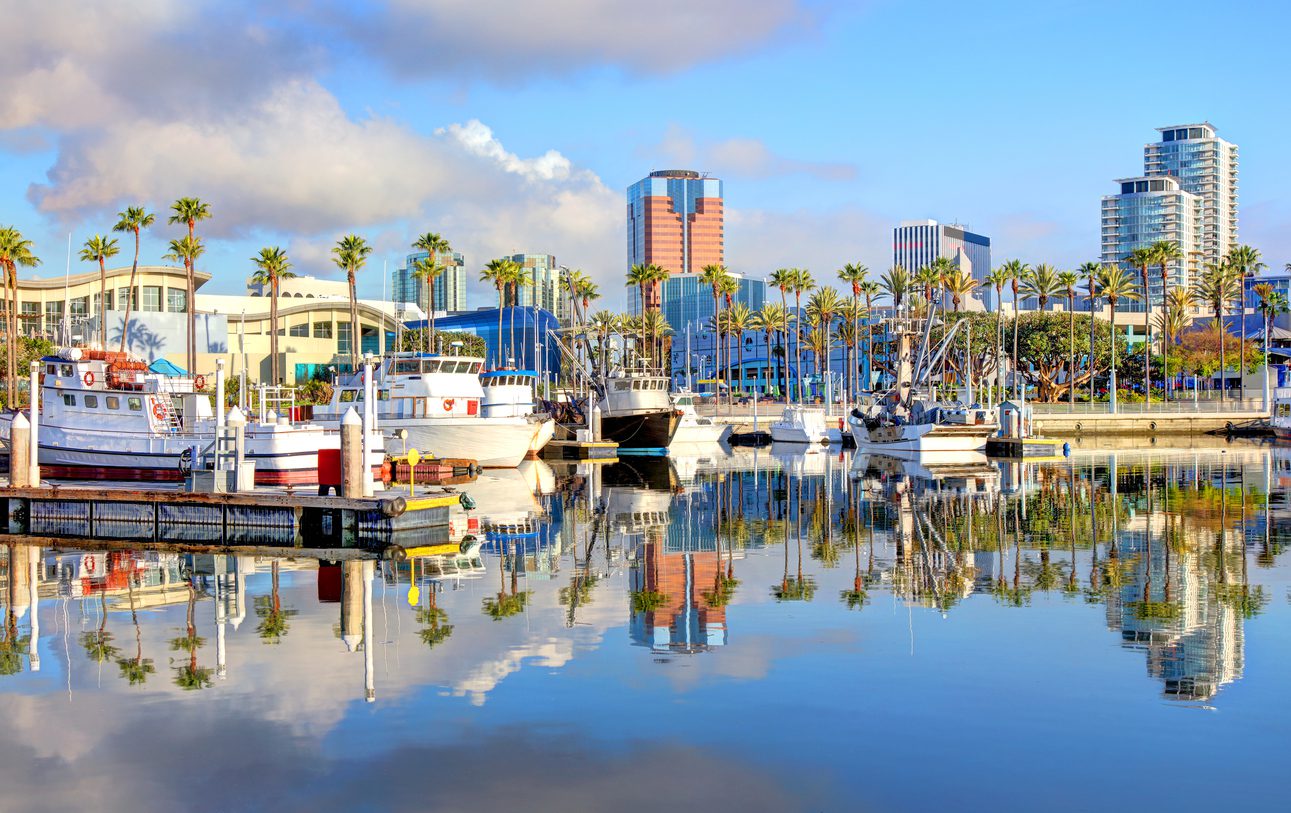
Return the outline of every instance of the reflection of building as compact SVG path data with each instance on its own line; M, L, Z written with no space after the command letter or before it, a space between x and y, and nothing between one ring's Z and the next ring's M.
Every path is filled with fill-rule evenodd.
M724 603L715 599L722 591L721 580L724 573L724 560L718 550L704 551L689 550L669 552L662 529L654 529L646 532L646 541L638 550L639 566L631 571L633 606L630 633L634 643L652 648L657 653L696 653L727 643L726 614Z
M1204 700L1214 695L1222 686L1241 677L1244 661L1242 624L1234 609L1221 600L1220 586L1203 557L1194 552L1172 552L1149 522L1143 533L1125 534L1121 544L1121 560L1131 563L1132 571L1120 590L1108 593L1107 616L1109 627L1120 629L1124 646L1145 650L1149 675L1163 682L1163 694L1168 698L1182 700ZM1150 532L1155 536L1150 551L1144 537ZM1229 576L1234 585L1238 580L1236 573Z
M638 264L655 264L674 274L697 274L708 264L724 264L724 207L722 181L687 170L656 171L629 187L627 194L627 240L628 267ZM657 309L660 303L650 300L649 307ZM639 313L639 301L634 312Z

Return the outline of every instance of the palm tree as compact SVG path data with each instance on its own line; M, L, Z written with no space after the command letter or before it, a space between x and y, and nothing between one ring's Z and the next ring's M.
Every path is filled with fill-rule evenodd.
M995 307L997 315L996 336L996 372L997 382L1003 382L1002 346L1003 330L1002 326L1003 306L1003 289L1009 282L1008 272L1002 267L997 267L989 272L980 283L982 288L993 288L996 294L996 300Z
M505 259L496 259L488 262L481 272L480 280L490 282L498 292L498 321L496 337L496 355L494 361L494 367L503 367L502 338L502 331L503 313L505 306L505 293L510 282L512 261Z
M350 318L350 348L351 364L354 368L358 367L361 350L362 330L359 322L356 289L356 274L363 267L373 250L364 238L354 234L350 234L341 238L331 250L335 264L346 272L348 286Z
M670 358L671 338L673 330L660 310L651 310L642 316L643 328L650 337L653 344L651 351L658 358Z
M511 288L510 334L508 344L508 357L518 361L519 357L515 351L515 319L516 311L519 306L519 294L521 287L528 284L531 280L529 273L522 264L514 261L507 261L510 263L507 276L507 280Z
M892 300L894 311L899 313L902 304L911 289L911 278L909 273L903 266L895 265L880 277L879 284Z
M1074 340L1074 304L1076 289L1079 279L1075 272L1065 271L1058 274L1059 283L1065 288L1067 300L1067 308L1069 315L1069 355L1068 370L1069 402L1074 404L1075 385L1074 380L1075 349Z
M433 352L434 345L432 338L435 332L435 318L433 300L435 278L447 268L438 262L438 257L442 255L451 255L452 249L448 240L437 233L428 232L421 235L412 243L411 247L420 251L426 252L431 263L430 268L436 268L440 270L432 275L417 277L424 280L428 288L427 295L428 334L427 339L427 352Z
M810 298L807 308L808 313L818 320L823 363L824 378L827 383L830 377L830 354L832 323L835 316L845 304L835 288L827 286L817 290ZM829 388L824 391L827 397L826 410L830 408Z
M1253 290L1259 298L1259 309L1263 317L1263 337L1265 373L1264 377L1265 385L1265 410L1269 409L1267 384L1268 378L1268 369L1269 338L1274 317L1279 314L1288 312L1289 307L1287 297L1281 292L1275 290L1270 283L1259 283L1254 286Z
M1144 349L1144 388L1146 401L1151 403L1150 380L1150 364L1152 344L1153 343L1151 318L1152 302L1148 269L1156 260L1156 252L1152 246L1134 249L1124 258L1124 262L1140 270L1141 281L1146 319L1145 331L1146 339Z
M599 287L584 275L576 284L575 289L576 295L581 302L583 313L586 313L592 301L601 297Z
M782 356L785 386L783 393L786 405L789 403L790 397L789 389L790 385L788 354L788 345L789 341L788 326L790 312L787 306L787 291L793 288L794 269L782 268L773 272L769 279L769 283L781 292L784 321L782 333L784 344ZM796 312L793 318L797 318Z
M1225 349L1227 344L1228 332L1224 322L1224 314L1229 303L1241 289L1242 281L1238 271L1226 263L1207 263L1199 278L1194 290L1197 299L1207 304L1211 309L1220 340L1221 363L1220 367L1221 385L1221 400L1226 394L1226 373L1227 369Z
M795 294L795 314L801 318L801 293L812 291L816 286L814 279L807 269L793 268L792 288ZM799 340L796 344L795 361L797 372L799 404L803 403L803 392L801 372L801 338L799 333Z
M725 282L730 277L725 265L715 264L708 264L702 269L699 280L700 285L704 285L711 288L713 300L713 318L715 327L720 324L720 301ZM721 342L714 340L716 361L715 369L722 370L721 353L722 348ZM718 395L720 400L720 389Z
M195 228L198 221L209 219L211 215L209 205L194 197L187 197L176 200L171 207L172 213L168 220L169 224L181 224L187 226L187 236L190 242L196 241ZM195 256L185 261L186 283L187 336L186 358L190 373L196 366L196 325L194 304L195 300Z
M937 268L930 266L923 266L916 271L913 277L913 284L922 288L924 301L929 307L928 317L931 318L932 312L934 290L940 288L941 275Z
M34 267L41 262L32 252L32 242L24 238L15 227L0 228L0 268L3 272L4 282L8 289L8 301L6 309L7 397L6 406L14 409L17 405L17 368L19 327L18 323L17 266ZM32 392L31 397L36 398L36 394Z
M1155 242L1149 247L1149 251L1160 270L1162 293L1162 319L1165 319L1171 290L1169 286L1169 267L1171 263L1180 262L1185 258L1179 243L1163 240ZM1163 350L1163 381L1166 399L1169 400L1170 382L1164 348ZM1152 309L1149 301L1146 309L1151 324Z
M1140 299L1140 294L1136 289L1136 284L1131 274L1118 264L1105 264L1098 280L1101 290L1101 295L1108 300L1110 310L1111 330L1111 351L1109 394L1112 412L1116 411L1117 396L1116 389L1116 306L1121 299L1132 301Z
M1250 246L1241 244L1231 247L1225 257L1225 263L1233 269L1239 284L1234 294L1237 304L1236 312L1244 317L1247 282L1267 266L1261 261L1261 251ZM1241 388L1241 397L1245 399L1245 374L1238 377ZM1246 336L1245 325L1243 317L1241 333L1241 339L1244 343ZM1241 361L1238 368L1241 370ZM1244 346L1239 344L1239 349Z
M119 351L125 353L127 337L129 333L131 307L135 296L135 286L140 248L141 230L150 226L155 222L155 215L146 211L143 206L129 207L117 215L119 219L112 231L133 233L135 240L135 249L129 285L124 310L124 318Z
M653 284L654 278L654 272L652 266L639 262L631 267L626 277L628 287L636 286L639 292L642 315L647 309L647 288ZM645 349L647 342L644 332L641 337L641 348Z
M145 684L149 675L155 673L155 667L152 660L142 657L142 638L133 591L135 575L127 575L127 588L136 641L136 652L134 658L123 658L116 660L122 678L127 680L130 686Z
M170 641L171 651L186 651L189 655L189 663L176 667L175 684L184 690L200 690L211 686L211 668L197 665L197 652L205 643L205 639L197 634L195 618L196 592L195 586L191 578L188 581L188 599L185 634Z
M98 262L100 271L100 301L97 315L99 320L100 348L106 350L106 319L105 315L107 299L106 286L106 259L116 256L119 252L118 241L114 238L109 238L97 234L86 240L80 254L80 260L88 262Z
M421 280L426 291L426 307L428 316L424 339L425 349L428 354L435 351L436 345L434 337L433 294L434 279L445 272L446 268L436 260L433 253L424 258L417 258L412 261L411 278Z
M881 293L882 289L878 282L871 280L866 280L859 285L861 294L865 297L865 312L866 328L865 332L866 344L866 365L867 379L865 383L865 391L869 391L872 384L873 356L873 298Z
M178 239L171 240L168 246L168 252L162 258L172 262L181 261L189 278L192 276L192 270L198 257L204 253L205 247L201 240L194 236L189 235ZM188 307L188 331L186 353L186 362L188 371L191 376L196 366L195 321L192 307ZM189 290L194 289L194 283L188 282ZM188 303L192 303L191 294L187 293Z
M280 596L279 581L279 560L273 559L271 567L271 594L267 596L258 596L255 600L255 612L260 621L257 627L257 632L264 644L278 644L289 631L291 618L297 614L296 610L283 607Z
M257 256L251 260L257 268L251 280L257 284L270 286L270 335L271 379L274 385L281 383L279 375L278 336L279 331L278 312L279 285L281 280L294 277L287 255L283 249L275 246L262 248Z
M1027 298L1034 298L1038 300L1038 310L1043 312L1047 307L1049 301L1063 292L1063 287L1057 271L1051 264L1038 264L1026 274L1022 282L1021 289L1022 295Z
M728 305L725 316L725 325L729 335L734 335L737 352L736 371L736 377L741 393L744 389L743 354L743 333L750 329L753 323L753 313L745 303L737 302ZM728 389L728 400L731 396ZM729 349L728 351L728 366L729 364Z
M773 377L772 344L773 335L779 333L786 320L786 312L784 306L773 302L765 302L760 310L753 315L750 328L763 332L766 339L766 355L767 363L766 371L767 382L771 381ZM788 382L782 382L782 386Z
M977 282L966 269L955 268L953 272L945 278L943 285L944 290L951 298L953 312L958 313L963 302L978 286Z
M1018 362L1018 332L1020 312L1019 301L1019 287L1021 282L1027 275L1029 267L1017 259L1007 261L1001 267L1010 283L1013 297L1014 312L1013 323L1013 351L1012 358L1015 373ZM1015 374L1015 392L1020 399L1020 378Z
M838 275L841 282L850 285L853 306L851 310L853 338L860 335L859 320L860 315L859 300L863 292L862 287L867 281L868 267L859 263L847 263L839 270ZM854 373L856 364L849 365L849 369ZM853 387L852 398L856 396L855 387Z
M1097 286L1102 270L1101 264L1094 262L1085 262L1078 268L1077 273L1085 279L1088 292L1090 319L1090 337L1088 361L1090 372L1089 384L1090 388L1090 400L1091 408L1095 398L1094 364L1095 332L1095 320L1094 315L1096 302L1098 295Z

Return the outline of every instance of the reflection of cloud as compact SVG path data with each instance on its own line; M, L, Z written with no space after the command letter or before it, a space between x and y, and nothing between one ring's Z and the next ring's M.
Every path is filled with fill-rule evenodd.
M500 657L480 663L464 678L453 685L453 691L456 696L469 696L471 703L476 706L483 705L489 692L495 688L505 677L520 670L526 661L533 661L535 665L555 669L562 667L573 658L574 650L573 642L568 639L551 638L511 648Z

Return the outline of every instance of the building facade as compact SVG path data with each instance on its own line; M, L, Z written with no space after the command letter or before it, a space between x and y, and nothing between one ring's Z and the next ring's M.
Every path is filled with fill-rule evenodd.
M561 289L562 273L553 255L539 254L513 254L509 259L522 267L530 281L528 285L520 286L517 305L521 307L539 307L554 314L561 324L566 324L568 317L568 298Z
M674 274L697 274L708 264L724 264L724 205L722 181L688 170L657 170L627 189L627 267L639 264L655 264ZM654 309L660 304L651 300L647 305Z
M935 220L903 220L893 231L893 265L903 267L912 273L939 258L949 259L977 279L982 280L991 270L991 243L988 237L971 232L959 224L941 224ZM995 309L994 290L987 291L987 306Z
M1199 214L1199 239L1195 250L1199 252L1199 268L1206 263L1217 263L1238 241L1238 147L1219 137L1214 127L1208 123L1159 127L1160 140L1144 146L1144 175L1150 177L1166 176L1175 179L1182 190L1196 197Z
M1139 270L1124 260L1134 250L1148 247L1159 241L1172 242L1180 247L1184 259L1170 263L1171 280L1182 285L1191 285L1197 272L1202 232L1200 199L1184 190L1176 178L1144 176L1117 180L1121 192L1103 197L1102 208L1101 261L1106 264L1120 264L1138 276ZM1155 268L1149 276L1150 304L1158 308L1163 302L1160 273ZM1145 301L1140 299L1118 303L1118 309L1128 313L1144 313Z
M348 282L344 279L322 279L312 276L305 275L280 279L278 287L280 297L305 298L348 298ZM247 291L249 296L270 296L271 286L267 283L259 283L249 278L247 284Z
M466 292L467 278L464 256L459 252L437 254L437 261L445 267L445 271L434 280L432 309L437 313L467 310ZM404 266L395 269L392 273L392 300L397 303L414 304L421 308L426 308L426 287L424 282L413 275L415 263L428 257L427 252L417 252L407 255Z

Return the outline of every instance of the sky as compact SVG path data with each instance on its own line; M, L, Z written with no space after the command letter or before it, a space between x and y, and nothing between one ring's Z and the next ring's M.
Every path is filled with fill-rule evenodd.
M171 200L192 195L209 202L214 216L198 228L209 248L199 267L214 274L207 293L241 293L259 247L283 245L299 274L339 277L328 250L343 233L361 233L377 248L360 276L360 296L376 297L418 233L438 231L463 253L472 272L505 253L547 253L600 282L604 308L625 305L625 188L655 168L693 168L725 181L727 264L758 278L781 266L805 267L824 280L845 262L864 262L876 275L891 264L891 228L904 218L956 221L992 238L993 256L1072 267L1098 257L1099 197L1116 191L1114 179L1142 174L1142 150L1161 126L1208 121L1241 149L1240 236L1279 269L1291 258L1291 168L1281 149L1291 112L1281 100L1289 74L1282 51L1291 8L1274 2L1149 4L1110 2L993 3L800 0L369 0L118 0L6 0L13 24L0 29L0 221L35 240L43 277L65 273L69 232L73 246L111 227L122 207L140 203L163 215L142 241L141 261L158 262L180 230L164 222ZM473 280L469 304L486 307L493 295Z

